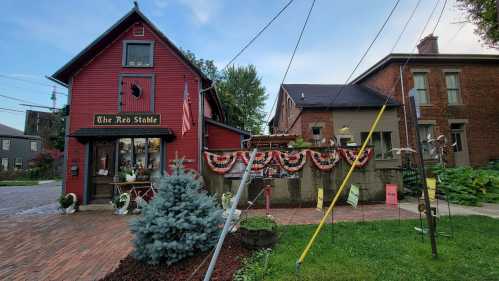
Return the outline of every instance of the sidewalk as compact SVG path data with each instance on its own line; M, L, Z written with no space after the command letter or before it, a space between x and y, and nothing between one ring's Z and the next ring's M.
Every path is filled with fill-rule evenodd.
M348 206L339 206L334 208L333 212L335 221L357 221L388 220L398 219L400 210L400 218L403 219L418 218L419 216L417 210L414 212L410 210L388 207L383 204L376 204L374 205L360 205L355 208ZM278 224L318 224L322 218L326 209L325 207L324 212L313 208L303 208L299 209L295 208L293 209L271 209L270 213L276 220ZM251 209L247 211L248 216L261 216L266 214L266 209ZM329 215L326 221L330 224L331 220Z
M478 207L472 206L466 206L454 204L450 203L450 209L451 215L477 215L488 216L494 218L499 218L499 204L483 203L483 206ZM418 212L417 206L418 204L417 199L412 199L400 203L400 208L410 212ZM438 200L438 213L442 216L448 216L449 211L448 210L449 208L447 202L443 200ZM431 203L432 206L437 206L437 201Z

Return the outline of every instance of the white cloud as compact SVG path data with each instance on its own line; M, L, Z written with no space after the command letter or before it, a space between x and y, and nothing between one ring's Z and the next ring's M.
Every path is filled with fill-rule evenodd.
M217 13L221 5L220 0L180 0L180 4L181 3L189 9L190 9L196 22L200 24L205 24L209 22Z

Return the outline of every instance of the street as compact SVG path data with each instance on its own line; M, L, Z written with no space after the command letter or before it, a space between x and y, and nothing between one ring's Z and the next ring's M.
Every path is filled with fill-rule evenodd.
M57 212L58 205L57 200L61 192L61 181L54 181L52 182L46 183L35 186L33 186L0 187L0 216L24 215L37 214L48 214Z

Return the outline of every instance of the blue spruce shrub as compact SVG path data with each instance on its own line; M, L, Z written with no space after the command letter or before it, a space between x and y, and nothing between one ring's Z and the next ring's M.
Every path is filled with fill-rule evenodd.
M159 190L152 201L144 208L141 216L130 223L130 228L135 237L133 241L135 249L133 253L134 257L141 261L151 264L165 263L169 265L185 258L210 249L215 245L220 233L219 225L223 222L222 211L218 206L214 198L201 189L201 183L193 177L193 173L186 173L183 168L182 160L177 160L173 167L174 172L170 175L159 178L158 182Z

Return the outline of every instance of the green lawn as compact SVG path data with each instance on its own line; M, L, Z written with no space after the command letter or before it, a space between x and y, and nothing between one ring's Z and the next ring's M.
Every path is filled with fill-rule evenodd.
M38 184L38 181L30 180L24 180L16 181L12 180L14 181L0 181L0 187L5 186L33 186Z
M362 223L335 223L334 232L334 243L331 238L331 225L326 225L301 267L298 279L295 274L295 263L316 226L289 226L280 228L284 233L269 257L267 271L262 279L264 259L263 254L246 265L245 275L252 278L245 280L499 280L499 220L476 216L466 217L453 217L454 238L450 239L442 236L438 237L438 259L432 259L429 239L422 242L421 235L414 232L414 226L419 225L419 220L410 220L402 221L400 227L398 221L382 221ZM440 231L448 231L448 221L440 221Z

